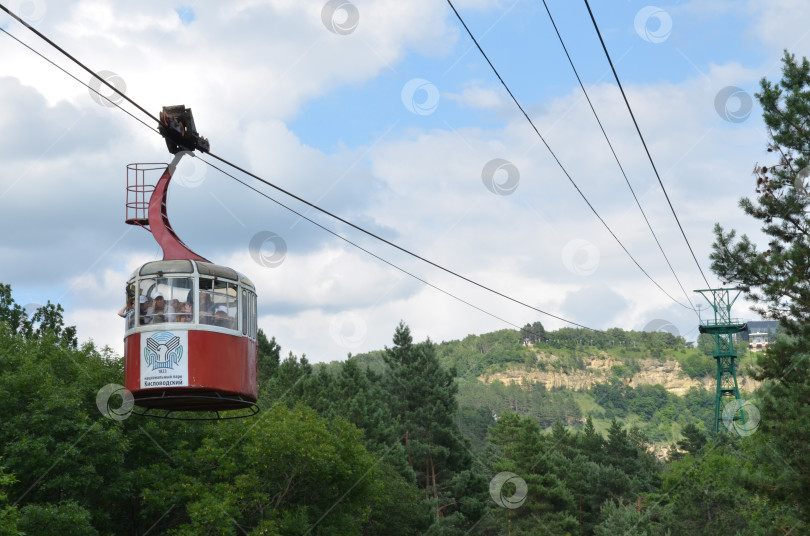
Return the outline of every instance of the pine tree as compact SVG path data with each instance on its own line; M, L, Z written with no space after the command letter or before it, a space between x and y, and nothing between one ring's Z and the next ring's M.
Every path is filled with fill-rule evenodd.
M682 430L683 439L677 443L678 448L690 454L695 455L704 447L707 441L706 435L693 423L689 423Z
M452 495L455 477L471 469L472 461L467 440L462 437L456 422L458 388L454 380L455 372L443 369L439 363L434 345L430 340L414 345L409 328L401 321L394 332L393 347L385 349L384 360L389 369L385 382L386 391L390 394L392 416L397 426L397 433L403 444L408 463L415 473L418 485L424 492L426 501L431 503L435 517L440 525L447 523L438 518L452 518L451 524L457 527L465 524L464 516L459 512L457 499Z
M518 476L511 479L525 482L525 498L523 504L517 503L517 487L514 483L507 490L506 483L499 491L503 504L494 508L493 517L511 528L513 534L538 534L538 527L542 527L542 534L560 534L573 533L578 524L575 517L577 500L564 481L565 475L571 474L571 463L557 450L558 442L567 442L569 438L564 428L557 431L557 437L545 437L536 422L531 417L522 417L514 413L509 413L500 417L491 431L490 440L498 450L492 462L493 471L497 473L506 472L513 473Z
M726 282L742 289L746 298L756 304L756 310L765 317L778 320L785 334L759 356L755 378L766 382L759 391L763 418L758 433L764 435L758 457L758 469L762 468L759 491L797 517L777 522L786 531L807 532L810 528L810 367L807 357L810 352L810 186L808 182L810 158L810 63L785 52L781 80L775 83L763 79L757 95L770 136L767 148L777 161L755 166L757 199L742 198L740 205L744 212L762 223L762 231L770 241L761 250L745 234L738 239L734 230L726 232L718 223L715 228L716 237L711 257L713 270Z
M258 380L259 386L263 385L272 377L277 373L280 362L280 355L281 347L276 343L275 336L269 341L261 327L258 331L257 342Z
M601 461L603 448L604 448L604 439L595 429L591 416L589 415L586 420L586 423L583 431L580 437L579 436L580 447L590 458L596 461Z

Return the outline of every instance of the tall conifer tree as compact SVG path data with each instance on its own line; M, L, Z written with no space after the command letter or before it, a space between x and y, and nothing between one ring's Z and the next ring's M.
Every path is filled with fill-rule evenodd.
M770 242L758 248L747 235L738 238L734 230L726 232L719 224L715 227L716 238L711 256L713 269L727 284L739 287L763 316L779 320L785 334L759 356L756 378L765 382L760 390L762 422L754 441L759 443L757 473L760 478L759 492L780 504L773 522L786 532L805 533L810 529L810 359L810 194L810 62L785 52L781 80L774 83L763 78L758 96L770 137L767 149L774 157L774 161L755 165L756 199L742 198L740 205L744 212L762 223L762 231Z
M391 399L391 407L398 434L404 446L408 462L416 476L418 485L424 492L426 500L431 503L438 526L446 527L435 533L453 534L452 530L471 524L462 511L462 504L455 495L454 490L458 490L478 481L473 473L469 442L462 437L456 422L458 388L454 380L455 372L446 370L439 363L434 344L429 340L415 345L408 326L401 322L395 330L392 348L386 348L383 358L389 369L386 379L386 387Z

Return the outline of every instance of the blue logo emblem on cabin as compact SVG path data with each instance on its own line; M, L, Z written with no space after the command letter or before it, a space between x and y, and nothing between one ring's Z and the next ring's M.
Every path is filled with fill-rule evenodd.
M161 331L149 335L146 341L146 346L143 350L146 365L151 367L151 370L173 370L175 365L179 364L182 358L184 349L182 345L179 337L170 332Z

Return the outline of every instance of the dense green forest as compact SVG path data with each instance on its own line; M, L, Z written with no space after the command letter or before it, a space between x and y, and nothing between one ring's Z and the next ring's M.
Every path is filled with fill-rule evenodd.
M0 286L0 394L6 403L0 409L0 535L197 534L425 534L434 535L561 534L763 534L780 523L803 524L804 505L769 498L755 456L769 446L763 433L742 440L728 435L711 442L704 422L689 417L692 411L711 413L712 397L676 397L654 387L624 390L620 381L601 385L608 394L602 404L616 416L601 434L590 415L570 427L562 424L579 407L571 391L473 383L442 363L460 354L457 343L414 342L406 325L396 326L391 348L336 364L316 365L291 355L284 359L275 340L260 334L260 374L262 413L250 419L210 423L167 421L131 416L108 418L96 403L103 386L122 382L122 360L89 344L77 345L75 329L64 326L61 307L49 304L30 319L12 299L10 286ZM622 426L622 417L634 413L654 420L675 400L681 400L679 418L686 415L678 449L666 460L658 460L648 452L650 440L638 426ZM122 405L116 394L107 402L112 409ZM482 336L503 340L504 332Z
M711 268L724 281L740 288L764 316L780 320L781 333L767 351L747 358L760 385L753 400L762 417L757 429L710 435L712 400L704 390L676 397L656 386L629 387L625 379L633 373L634 359L676 357L695 378L705 374L701 345L692 349L676 336L612 330L598 333L566 329L548 333L538 324L443 344L414 340L406 323L394 326L391 347L331 365L311 365L304 357L282 356L278 342L259 331L260 414L249 419L205 423L149 419L119 412L122 395L109 395L123 379L123 359L90 343L79 344L75 328L64 325L62 306L49 303L29 318L5 284L0 291L0 536L113 535L497 535L781 535L810 533L810 370L805 359L810 352L810 198L798 172L810 166L810 140L804 128L810 115L810 63L785 55L782 81L775 85L763 80L760 99L777 164L758 169L757 199L740 202L745 213L763 222L763 232L773 239L762 252L746 237L716 226ZM481 385L476 376L511 364L577 370L586 356L612 348L625 363L589 391L579 393L531 386ZM678 443L666 459L658 459L648 450L654 433ZM539 362L537 350L554 351L556 362Z

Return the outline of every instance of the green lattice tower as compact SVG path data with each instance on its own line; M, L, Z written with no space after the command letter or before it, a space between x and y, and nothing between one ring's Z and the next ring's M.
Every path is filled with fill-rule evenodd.
M708 319L699 326L700 333L712 334L715 339L715 347L713 355L717 364L715 406L715 434L719 433L722 419L730 417L745 429L745 416L742 410L736 374L736 359L737 355L733 340L733 334L747 330L747 326L743 320L731 318L731 308L741 292L735 289L708 289L694 291L702 294L714 309L714 319ZM736 404L729 409L734 415L724 415L725 407L732 402ZM739 434L740 426L731 427ZM730 292L735 292L733 299Z

